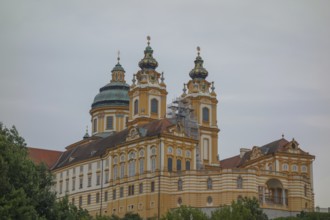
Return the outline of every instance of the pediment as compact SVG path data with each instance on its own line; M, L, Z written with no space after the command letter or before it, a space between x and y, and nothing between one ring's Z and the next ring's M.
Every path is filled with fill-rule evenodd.
M250 154L250 159L253 160L258 158L264 155L263 154L261 151L259 147L255 146L252 148L251 156Z

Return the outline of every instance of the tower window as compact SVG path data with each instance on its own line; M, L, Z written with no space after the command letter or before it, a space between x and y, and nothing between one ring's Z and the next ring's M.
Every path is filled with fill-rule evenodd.
M113 128L113 116L107 116L106 121L107 121L106 128L108 130L112 130Z
M168 158L168 171L171 172L172 170L172 158Z
M138 114L138 108L139 102L140 101L136 100L134 102L134 115Z
M158 100L154 98L154 99L151 100L151 113L156 113L157 115L158 111Z
M205 107L202 109L203 118L202 116L204 122L209 122L209 108Z
M97 119L95 119L97 118L93 119L93 133L97 132Z

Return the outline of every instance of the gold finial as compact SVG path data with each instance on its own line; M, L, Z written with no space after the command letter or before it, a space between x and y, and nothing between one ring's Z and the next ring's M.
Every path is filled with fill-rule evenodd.
M120 50L118 50L117 55L117 59L119 64L120 58Z
M201 47L197 46L197 51L199 57L200 54L200 48Z
M150 44L150 40L151 40L150 36L147 36L148 43L147 41L148 47Z

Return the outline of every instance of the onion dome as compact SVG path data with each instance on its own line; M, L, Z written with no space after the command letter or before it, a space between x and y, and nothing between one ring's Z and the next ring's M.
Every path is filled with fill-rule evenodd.
M153 58L152 53L153 55L153 50L150 46L150 38L148 35L147 39L148 41L148 45L144 51L144 57L139 63L139 67L142 69L153 69L153 70L157 68L158 64L158 62Z
M204 79L208 76L208 72L203 66L203 62L204 62L200 55L200 47L197 47L198 55L195 60L194 63L195 63L195 67L191 70L189 74L192 79Z
M126 82L124 76L125 71L124 69L119 62L120 58L118 53L118 62L112 70L112 78L111 82L104 86L105 87L100 88L99 93L96 95L92 104L92 108L108 106L127 106L128 108L129 103L129 99L128 92L130 87L129 86Z

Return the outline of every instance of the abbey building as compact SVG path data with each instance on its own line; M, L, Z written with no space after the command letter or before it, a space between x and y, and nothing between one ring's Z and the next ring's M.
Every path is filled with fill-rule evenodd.
M313 179L313 156L301 149L297 141L282 138L261 146L254 146L249 149L241 149L237 156L225 159L219 158L218 145L219 124L217 122L217 106L218 100L214 83L207 80L209 73L204 67L202 58L199 50L189 75L191 79L184 83L183 93L172 104L167 102L167 92L164 74L157 71L158 62L153 56L153 51L148 38L148 44L144 51L144 56L138 64L139 67L130 84L126 82L125 71L119 60L112 70L112 76L110 82L100 89L93 102L90 111L92 126L91 136L87 133L81 141L68 145L51 169L55 176L55 189L59 198L68 195L70 201L76 205L88 209L91 214L116 215L122 216L127 212L136 212L146 219L156 219L169 210L184 205L200 208L206 212L223 205L228 205L233 201L245 196L256 197L265 211L272 214L281 213L286 215L314 207Z

